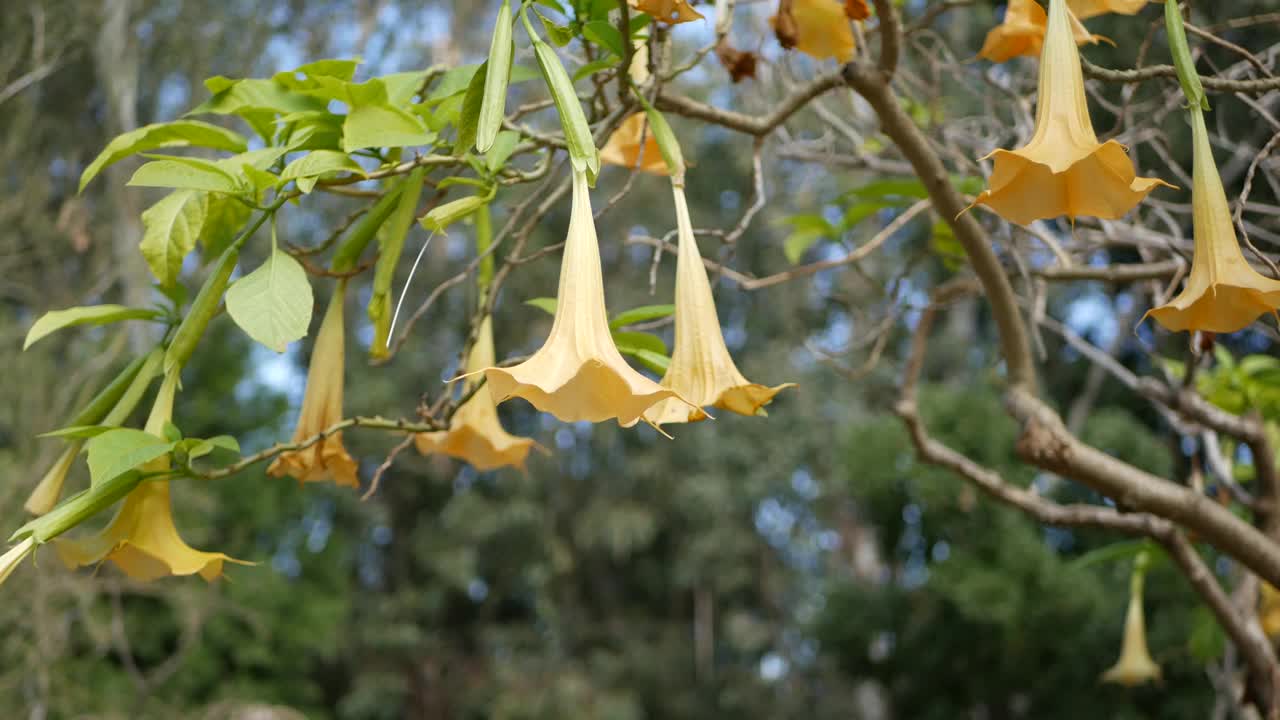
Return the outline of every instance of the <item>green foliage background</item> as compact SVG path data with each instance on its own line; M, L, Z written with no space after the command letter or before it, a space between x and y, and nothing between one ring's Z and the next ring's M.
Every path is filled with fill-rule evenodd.
M479 473L450 461L405 454L367 503L349 491L266 478L260 467L204 488L185 482L177 491L178 524L189 543L257 562L210 586L189 577L140 586L111 569L71 575L47 552L5 584L0 614L0 717L241 718L253 717L582 719L697 718L1205 718L1215 695L1206 666L1219 658L1222 640L1179 576L1158 564L1147 585L1150 647L1166 671L1164 685L1130 692L1096 683L1118 650L1129 564L1075 562L1115 537L1047 529L974 493L945 471L917 463L903 429L884 412L896 392L892 361L851 383L803 349L806 340L834 350L870 331L870 319L890 306L884 285L905 279L908 293L953 273L928 224L920 220L858 274L849 272L750 293L718 288L721 317L746 376L764 382L799 381L762 419L730 417L674 430L675 442L641 428L558 424L517 402L502 410L509 431L533 436L552 453L533 456L528 472ZM0 252L4 382L0 384L0 511L14 525L26 494L58 449L35 438L85 398L92 378L108 377L137 338L116 330L66 334L19 354L21 336L46 309L120 299L138 288L115 238L154 197L131 189L113 172L76 200L78 172L118 130L112 82L133 82L139 123L171 118L199 100L202 77L264 75L315 58L350 54L358 36L378 73L483 56L492 3L379 3L140 0L126 4L136 71L103 60L105 2L18 0L0 10L1 61L16 68L31 51L35 16L51 28L58 69L0 106ZM299 397L309 343L279 358L252 345L225 317L217 320L186 375L175 419L189 437L233 434L251 451L288 434ZM1065 497L1097 500L1054 478L1034 476L1011 455L1015 430L998 404L990 329L979 304L952 310L927 367L923 411L937 437L1017 482ZM437 396L452 371L472 296L457 290L442 299L390 367L364 367L371 328L354 321L348 351L348 413L410 415L420 395ZM621 241L635 227L657 236L673 227L665 181L639 177L632 192L600 224L611 309L669 301L673 266L663 264L653 296L647 288L648 253ZM787 165L769 177L774 203L735 250L734 267L763 275L785 266L791 245L783 218L821 208L870 178L831 176ZM691 158L690 201L698 226L731 226L750 194L749 141L676 120ZM1126 460L1168 477L1187 471L1175 437L1133 397L1107 385L1083 435ZM509 285L495 319L501 356L532 350L546 333L548 317L520 301L551 294L558 267L552 259L525 267ZM452 275L471 244L470 228L458 227L428 252L414 295ZM311 209L281 224L282 239L308 242L347 212L344 199L316 195ZM1045 382L1065 405L1084 381L1084 361L1051 346ZM944 28L958 47L976 47L993 9L982 3ZM366 482L395 438L348 432ZM1129 62L1141 31L1115 24L1116 50L1097 51L1112 66ZM538 246L559 242L567 222L567 203L536 232ZM622 185L624 172L606 171L594 196L608 198ZM887 356L901 358L911 313L888 344ZM1257 380L1216 377L1224 397ZM693 80L720 87L725 80L711 70ZM320 308L333 285L314 282ZM498 198L497 219L517 198ZM361 319L362 295L347 313Z

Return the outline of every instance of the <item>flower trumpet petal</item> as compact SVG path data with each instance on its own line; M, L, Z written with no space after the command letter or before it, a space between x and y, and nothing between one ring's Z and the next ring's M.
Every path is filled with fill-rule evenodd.
M518 396L565 422L584 421L598 422L615 417L622 426L634 425L653 404L679 395L630 368L617 349L608 326L600 258L585 173L574 172L571 219L563 254L554 324L543 346L523 363L509 368L493 367L483 370L494 397L499 403Z
M452 417L448 430L435 432L421 433L415 436L415 445L421 454L442 453L469 463L478 470L485 471L510 466L523 469L530 449L538 444L532 439L514 436L506 432L501 425L490 386L486 383L473 392ZM478 338L468 357L466 369L469 373L493 366L495 361L494 341L491 318L487 315L481 324ZM468 381L463 393L470 392L478 379Z
M1040 57L1047 26L1047 16L1043 8L1034 0L1009 0L1002 23L988 32L978 56L993 62L1002 63L1019 56ZM1072 33L1077 45L1095 44L1101 40L1101 36L1091 34L1076 17L1072 15Z
M1143 604L1143 588L1144 580L1141 573L1135 573L1131 579L1129 604L1126 613L1121 654L1118 662L1100 676L1102 681L1133 687L1152 681L1159 681L1161 677L1161 668L1150 656L1146 640Z
M199 574L208 582L220 576L225 561L247 564L224 554L195 550L184 542L173 521L169 480L145 480L126 496L118 512L107 526L95 535L79 540L57 538L53 544L63 563L72 568L108 561L113 562L132 578L144 581L166 576ZM147 432L158 434L170 419L177 382L177 373L166 375L146 427ZM166 455L143 467L147 471L167 470L169 461Z
M688 0L629 0L630 7L650 15L656 20L670 24L679 24L705 18L691 6Z
M1202 111L1192 107L1193 161L1193 184L1192 193L1194 250L1192 266L1183 291L1166 304L1146 313L1170 331L1197 330L1219 333L1229 333L1242 329L1264 313L1275 313L1280 306L1280 282L1262 276L1249 265L1238 243L1226 195L1212 153Z
M854 35L844 8L844 4L838 0L780 0L778 13L769 19L782 47L795 49L816 59L834 58L843 64L852 60L856 47Z
M1106 219L1121 218L1158 185L1171 186L1159 179L1138 177L1124 147L1114 140L1099 144L1089 116L1078 49L1072 35L1070 15L1064 0L1050 0L1048 23L1041 60L1035 132L1027 144L1016 150L997 149L987 157L995 157L989 189L980 194L974 204L987 206L1010 222L1025 225L1042 218L1091 216Z
M299 418L293 437L295 443L314 437L343 418L344 334L344 305L345 281L340 281L327 309L315 341ZM293 476L301 482L333 481L340 485L359 487L358 465L345 449L339 431L301 450L283 453L272 462L267 471L271 477Z
M673 192L676 209L678 242L675 324L675 340L670 366L660 383L699 407L691 408L677 400L668 400L654 407L645 417L656 424L699 421L708 417L701 407L712 406L743 415L754 416L782 390L796 385L788 383L771 387L750 382L738 370L724 341L709 281L696 242L683 188L673 182Z

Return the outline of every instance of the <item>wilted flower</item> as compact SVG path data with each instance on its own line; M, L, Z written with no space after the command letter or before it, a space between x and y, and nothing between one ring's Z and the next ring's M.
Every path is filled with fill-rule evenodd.
M1041 60L1035 133L1025 146L1015 151L997 149L987 157L995 157L989 189L980 194L975 203L987 206L1010 222L1026 225L1041 218L1091 216L1112 220L1124 215L1158 185L1169 185L1158 179L1137 177L1124 147L1114 140L1099 144L1089 116L1079 55L1071 30L1071 23L1065 0L1050 0L1048 26Z
M1034 0L1009 0L1002 23L989 31L977 56L1001 64L1017 56L1040 57L1047 26L1047 16L1043 8ZM1096 44L1101 38L1088 32L1075 16L1071 14L1072 32L1077 44Z
M629 116L610 136L604 147L600 151L600 158L603 163L615 165L659 175L668 175L668 170L653 132L646 124L646 113L638 112Z
M24 509L28 512L35 515L43 515L52 510L61 496L63 488L71 467L83 446L83 441L78 440L69 443L63 452L38 483L24 505Z
M678 24L703 19L702 15L693 8L688 0L629 0L629 4L633 8L650 15L656 20L672 24Z
M678 400L667 400L655 406L645 417L655 424L698 421L707 418L702 406L712 406L745 415L755 415L783 389L795 386L791 383L770 387L749 382L738 370L726 347L706 271L696 244L683 187L673 182L673 191L676 209L678 242L675 315L675 341L670 365L660 384L699 407L692 408Z
M1280 282L1262 276L1249 265L1238 244L1224 188L1214 161L1202 112L1197 106L1191 109L1193 145L1193 186L1192 191L1194 251L1191 270L1181 293L1168 303L1146 313L1170 331L1197 330L1227 334L1242 329L1264 313L1275 313L1280 304Z
M58 539L54 541L57 554L70 569L111 560L132 578L145 581L168 575L198 574L210 582L221 574L224 561L239 562L221 553L202 552L189 547L178 533L172 515L169 480L144 480L126 496L118 512L108 525L97 534L81 540ZM177 377L176 372L165 376L145 431L159 435L171 417ZM169 458L165 456L143 466L142 470L152 472L168 469Z
M1077 17L1084 19L1108 13L1131 15L1138 13L1147 4L1148 0L1068 0L1068 4L1071 10Z
M510 368L491 367L483 371L497 403L513 397L523 397L539 409L567 422L584 420L598 422L615 417L622 426L631 426L656 402L677 395L629 367L616 348L608 324L599 252L585 172L574 172L571 218L564 250L553 326L543 346L529 360Z
M1138 686L1149 681L1160 681L1161 669L1150 656L1146 641L1143 605L1143 592L1145 569L1143 565L1143 559L1140 555L1139 566L1135 569L1130 581L1130 596L1125 621L1121 655L1116 664L1102 674L1101 680L1130 687Z
M740 50L734 47L726 39L722 39L715 45L715 53L722 66L729 72L731 80L735 84L746 78L755 78L758 58L754 52Z
M299 419L293 437L295 443L315 436L343 419L344 331L344 305L345 283L344 279L338 285L328 307L315 340ZM358 487L357 464L344 448L339 431L303 449L280 454L266 470L271 477L290 475L302 482L333 480L336 484Z
M418 434L415 438L416 447L422 454L441 453L463 460L482 472L506 466L523 468L530 449L536 445L535 440L510 435L501 426L490 387L487 383L475 390L454 414L448 430ZM469 374L490 367L496 362L491 318L487 315L480 326L478 338L467 359L466 369ZM475 378L468 381L463 393L470 392L480 378Z
M845 6L838 0L780 0L778 12L770 18L770 23L780 44L785 48L792 48L818 59L833 58L842 63L849 62L853 57L856 45L849 19L845 14Z

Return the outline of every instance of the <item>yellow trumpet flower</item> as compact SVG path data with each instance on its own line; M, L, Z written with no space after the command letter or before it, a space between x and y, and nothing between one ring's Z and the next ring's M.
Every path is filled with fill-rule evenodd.
M1145 571L1142 567L1137 567L1130 580L1130 596L1125 621L1121 655L1118 662L1100 676L1102 681L1133 687L1152 681L1159 681L1161 677L1161 668L1150 656L1146 641L1143 605L1143 591Z
M317 435L343 418L344 338L344 298L346 281L341 280L331 300L315 340L299 419L293 437L295 443ZM272 462L267 471L271 477L293 476L301 482L314 482L332 479L336 484L354 487L359 487L358 466L342 444L341 433L337 432L302 450L283 453Z
M1147 4L1148 0L1068 0L1069 7L1074 14L1081 19L1086 19L1103 14L1112 13L1126 15L1132 15L1138 13Z
M662 387L629 366L618 352L608 326L599 252L585 172L574 172L571 218L564 250L553 326L543 346L525 362L509 368L493 367L483 370L494 397L500 403L512 397L522 397L539 409L567 422L582 421L600 422L614 417L623 427L635 424L650 407L661 400L678 396L674 391Z
M652 129L646 126L646 113L638 112L629 116L610 136L605 145L600 151L600 158L602 163L635 169L657 175L669 175L668 169Z
M200 574L207 582L220 576L225 561L247 564L221 553L198 551L187 545L178 532L173 520L169 480L145 480L127 495L116 515L106 527L95 535L81 540L55 539L55 548L63 563L72 568L112 561L133 579L145 581L168 575ZM165 377L146 427L147 432L159 435L171 417L178 376L176 372ZM167 470L169 460L166 456L144 466L143 471Z
M996 63L1002 63L1019 56L1040 57L1047 26L1047 16L1043 8L1034 0L1009 0L1003 21L988 33L978 56ZM1097 43L1102 37L1091 34L1075 16L1071 15L1073 36L1077 45Z
M487 383L479 387L454 414L448 430L418 434L415 438L416 447L421 454L442 453L469 463L478 470L485 471L507 466L523 469L530 449L538 444L533 439L510 435L502 428L490 388ZM468 374L494 365L495 355L491 318L487 315L481 325L478 338L467 359L466 368ZM464 392L469 392L477 380L467 382Z
M688 0L629 0L630 7L650 15L656 20L671 24L678 24L703 19L702 15L693 8Z
M724 341L711 289L693 231L683 187L673 182L677 222L678 246L676 286L675 341L670 366L660 383L697 406L693 408L678 400L667 400L654 407L645 417L655 424L699 421L709 417L701 407L712 406L747 416L755 415L782 390L796 385L788 383L772 387L749 382L736 367Z
M842 63L852 60L856 47L855 40L843 3L838 0L781 0L778 12L769 19L782 47L795 49L817 59L833 58Z
M1129 211L1158 185L1171 186L1158 179L1137 177L1124 147L1114 140L1099 144L1089 116L1078 49L1072 35L1070 15L1065 0L1050 0L1048 25L1041 59L1035 133L1025 146L1016 150L995 149L988 157L995 157L989 189L980 194L974 204L987 206L1010 222L1025 225L1042 218L1090 216L1115 220Z
M1219 333L1229 333L1242 329L1264 313L1275 313L1280 306L1280 282L1264 277L1253 269L1246 260L1237 241L1225 192L1213 158L1202 111L1197 106L1191 109L1193 145L1193 186L1192 190L1194 251L1191 269L1183 291L1165 305L1151 310L1146 313L1170 331L1197 330Z

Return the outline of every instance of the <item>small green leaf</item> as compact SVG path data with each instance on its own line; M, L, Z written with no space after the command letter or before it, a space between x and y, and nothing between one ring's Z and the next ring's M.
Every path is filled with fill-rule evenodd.
M645 367L660 376L665 375L670 363L670 358L665 355L661 354L645 349L624 350L619 346L619 351L634 358Z
M141 218L144 229L140 250L153 275L162 286L169 287L175 284L181 271L183 259L194 248L207 220L208 194L193 190L175 190L143 212Z
M363 169L345 153L329 150L317 150L309 153L289 163L282 171L280 177L280 182L296 181L298 189L305 193L311 192L320 177L331 173L348 172L357 175L363 175Z
M639 351L644 350L661 355L666 355L668 351L666 344L660 337L650 333L641 332L615 331L611 335L620 352L632 354Z
M572 32L569 28L559 25L548 18L535 8L535 13L539 18L551 41L556 47L564 47L572 40L573 36Z
M499 131L504 117L509 77L514 50L512 34L512 15L509 2L504 0L498 13L487 62L487 72L483 90L483 101L479 114L477 135L475 145L478 152L485 153L492 147Z
M168 454L173 448L175 443L140 430L128 428L115 428L91 438L87 443L88 461L93 486L110 481L153 460Z
M523 304L540 309L549 314L554 315L557 307L557 299L550 297L539 297L526 300Z
M83 172L80 179L79 191L83 191L84 187L106 167L130 155L165 147L196 146L236 152L245 151L248 141L240 134L205 122L193 120L178 120L172 122L147 125L116 137L107 146Z
M590 62L578 68L572 75L572 79L575 83L584 78L610 68L615 67L621 62L619 56L609 55L609 56Z
M616 314L609 324L610 329L614 330L634 324L658 319L670 316L675 312L675 306L671 304L661 304L636 307Z
M313 311L313 294L304 269L293 257L276 248L263 265L231 285L226 294L226 308L231 317L250 337L276 352L284 352L290 343L306 335Z
M623 38L616 28L609 22L596 20L586 23L583 27L583 35L594 43L608 49L613 55L621 57L625 54Z
M74 425L36 435L41 438L54 437L81 439L85 439L95 437L110 430L115 429L116 426L110 425Z
M159 187L179 189L204 190L213 192L234 193L242 192L244 188L232 174L214 162L192 158L175 158L152 161L140 166L128 182L129 186Z
M485 156L485 164L490 173L495 173L502 169L516 148L520 138L519 133L504 130L498 134Z
M75 307L63 310L48 312L36 321L28 332L23 346L24 350L46 336L58 330L68 327L87 324L99 325L132 319L155 319L163 316L160 311L147 308L131 308L119 305L107 304L93 306Z
M223 435L207 439L186 439L179 448L186 451L189 460L195 460L217 452L213 459L222 459L233 461L239 458L241 452L240 447L235 438L227 435Z
M454 153L460 155L466 153L476 142L479 126L479 118L484 99L484 89L487 83L488 61L482 63L472 78L464 96L456 123L458 132L454 147Z

